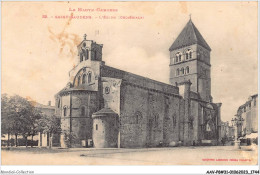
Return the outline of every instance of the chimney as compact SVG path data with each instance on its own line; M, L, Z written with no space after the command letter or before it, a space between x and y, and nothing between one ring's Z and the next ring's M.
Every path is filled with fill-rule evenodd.
M51 106L51 101L48 101L48 106Z

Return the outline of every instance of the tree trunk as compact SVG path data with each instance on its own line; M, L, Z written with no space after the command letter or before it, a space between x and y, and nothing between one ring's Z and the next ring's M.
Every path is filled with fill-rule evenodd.
M27 138L27 136L25 137L26 141L26 149L28 147Z
M38 146L41 148L42 146L42 133L40 131L39 136Z
M18 140L17 142L18 138L17 140L18 134L15 134L15 147L19 146L18 145Z
M8 142L7 143L9 149L10 146L10 133L8 131Z
M33 147L33 135L32 133L31 140L31 147Z
M49 147L51 150L52 146L52 135L53 134L49 133Z

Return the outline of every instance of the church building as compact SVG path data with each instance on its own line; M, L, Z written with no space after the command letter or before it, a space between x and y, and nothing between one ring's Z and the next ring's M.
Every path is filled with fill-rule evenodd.
M60 91L55 96L56 103L55 108L56 115L60 117L62 132L60 135L60 147L86 147L92 145L97 148L134 148L145 147L168 146L173 143L180 146L199 145L217 145L221 137L221 115L220 111L221 107L221 103L213 103L213 99L211 95L211 72L210 55L211 49L198 30L190 19L177 38L169 48L170 56L169 60L170 64L170 73L169 84L164 83L121 70L108 66L102 60L102 44L98 44L92 40L88 40L85 35L83 40L78 46L78 63L69 73L69 80L66 86Z

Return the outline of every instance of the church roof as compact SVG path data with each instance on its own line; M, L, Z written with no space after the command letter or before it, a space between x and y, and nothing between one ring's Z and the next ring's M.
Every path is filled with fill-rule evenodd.
M170 51L183 47L188 46L194 44L198 44L205 48L209 50L211 50L211 49L202 36L199 31L190 19L182 31L177 38L173 43L169 49Z
M112 109L108 108L102 108L102 109L92 114L92 118L94 118L98 116L107 116L107 114L113 115L117 115L117 113L115 113Z

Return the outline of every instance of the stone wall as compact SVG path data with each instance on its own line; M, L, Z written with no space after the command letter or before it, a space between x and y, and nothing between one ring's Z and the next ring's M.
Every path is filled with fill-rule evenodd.
M100 61L102 61L102 49L103 45L98 44L95 42L94 41L91 45L91 60Z
M196 145L199 141L199 137L200 123L200 117L202 116L199 116L200 112L199 111L199 106L200 106L198 101L192 100L191 101L191 107L190 112L191 110L190 116L191 114L191 119L190 123L191 121L190 131L192 143L194 142L192 141L194 141Z
M109 108L111 109L118 114L120 114L120 93L121 79L118 79L106 77L102 77L101 82L102 80L102 95L104 102L104 108Z
M118 147L118 127L119 129L118 122L118 115L114 113L115 114L102 114L98 116L93 115L93 141L94 145L92 145L96 148L114 148Z
M138 86L132 84L124 83L121 88L121 96L120 119L120 147L153 147L157 146L161 143L168 144L172 141L178 141L179 139L178 125L179 121L179 96L169 95L156 91L154 91Z
M65 132L69 133L72 132L73 137L72 141L75 147L79 147L84 146L88 139L92 139L92 127L93 125L91 116L94 112L98 111L97 105L96 92L91 92L87 91L85 92L73 92L70 94L63 94L60 98L60 107L58 108L61 118L61 128L63 132L63 137L61 138L64 138ZM66 110L66 114L64 117L64 110ZM64 143L64 140L61 140L61 143ZM71 119L70 117L71 114Z

